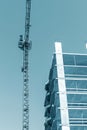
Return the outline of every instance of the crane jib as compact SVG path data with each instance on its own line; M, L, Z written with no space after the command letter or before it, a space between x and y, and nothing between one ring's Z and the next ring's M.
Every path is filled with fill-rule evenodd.
M29 40L29 36L30 24L30 17L31 5L31 0L26 0L26 10L25 23L25 39L24 37L25 41L28 41Z

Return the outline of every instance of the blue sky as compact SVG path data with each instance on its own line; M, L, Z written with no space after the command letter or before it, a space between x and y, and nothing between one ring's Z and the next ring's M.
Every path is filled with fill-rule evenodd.
M48 79L49 70L51 65L52 59L52 55L54 51L54 42L57 41L61 41L62 43L63 48L64 52L74 52L87 53L87 51L85 48L85 44L87 41L87 0L32 0L31 21L31 25L32 25L30 33L30 37L32 41L32 49L30 53L29 59L30 65L29 64L30 70L29 69L30 85L30 129L34 130L44 130L44 112L45 110L43 105L44 103L45 94L44 87L45 83ZM19 34L24 34L25 6L25 1L18 0L12 1L13 0L3 1L1 0L0 3L0 75L1 73L0 80L0 129L3 130L22 130L22 101L23 85L21 69L22 65L22 52L18 47Z

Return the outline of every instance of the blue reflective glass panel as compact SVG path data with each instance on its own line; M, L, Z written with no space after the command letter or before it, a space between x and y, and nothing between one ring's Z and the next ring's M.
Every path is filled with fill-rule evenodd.
M63 54L63 57L64 65L76 65L83 66L87 66L87 55L79 55L67 54Z
M76 61L76 65L87 66L87 55L76 55L75 57Z
M69 109L69 118L72 118L70 119L75 118L83 118L81 117L86 118L87 118L87 110L85 109L86 110L76 109Z
M83 89L87 89L87 80L67 80L65 81L66 83L66 88L76 88Z
M74 65L75 64L74 61L74 56L72 55L63 54L63 59L64 65Z
M81 127L81 124L79 124L75 126L73 125L70 126L70 130L87 130L87 124L86 126L82 125Z
M74 94L69 94L67 95L68 103L87 103L87 93L85 94L79 94L79 91L78 94L72 93Z
M65 74L71 74L75 75L73 74L78 75L87 75L87 67L78 67L72 66L74 67L66 66L64 68Z
M76 126L72 125L70 126L70 130L87 130L87 126L81 125L83 126L79 125L74 125Z
M54 53L52 63L52 67L56 65L56 55Z

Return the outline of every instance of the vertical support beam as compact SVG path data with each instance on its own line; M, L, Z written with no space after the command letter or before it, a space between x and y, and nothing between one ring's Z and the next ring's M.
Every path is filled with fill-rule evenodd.
M68 110L67 101L66 88L65 81L64 70L63 61L62 50L61 43L60 42L56 42L55 45L56 60L57 68L58 83L59 94L60 106L61 123L61 126L62 130L70 130L69 123L69 119Z

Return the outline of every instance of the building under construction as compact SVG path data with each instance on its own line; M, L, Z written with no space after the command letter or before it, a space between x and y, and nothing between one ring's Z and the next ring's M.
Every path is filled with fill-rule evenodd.
M55 46L55 52L53 55L52 64L49 75L49 79L45 86L46 94L44 105L45 107L45 130L87 130L87 54L66 53L63 53L62 50L61 43L57 43L56 41Z

